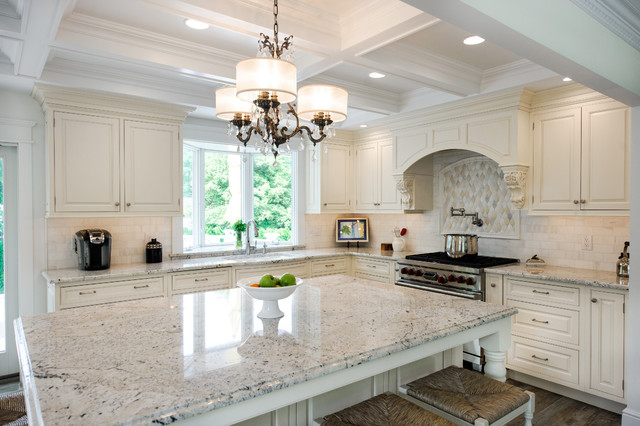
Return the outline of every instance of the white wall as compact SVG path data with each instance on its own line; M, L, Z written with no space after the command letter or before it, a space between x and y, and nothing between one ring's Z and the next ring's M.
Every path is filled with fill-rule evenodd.
M627 386L627 397L628 407L623 411L622 426L640 426L640 363L640 336L637 331L640 324L640 274L634 273L636 269L632 267L630 272L629 293L629 304L628 315L626 359L627 375L625 382ZM637 184L632 185L631 204L631 251L640 245L640 166L631 168L631 181ZM640 164L640 107L634 107L632 111L632 131L631 164ZM634 256L632 262L637 261L638 256Z
M46 312L46 284L40 274L45 268L46 256L45 221L44 217L45 209L45 166L44 131L44 116L37 102L30 97L28 93L22 93L0 89L0 118L32 121L37 123L32 130L33 144L32 151L33 185L31 194L20 193L19 197L32 197L33 219L33 277L27 282L20 282L20 287L31 287L34 295L33 305L26 311ZM25 306L20 303L21 309Z

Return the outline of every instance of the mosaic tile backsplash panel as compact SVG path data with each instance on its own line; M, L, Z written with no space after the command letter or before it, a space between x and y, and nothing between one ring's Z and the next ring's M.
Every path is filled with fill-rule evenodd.
M441 208L441 233L448 233L476 234L482 236L490 236L496 238L519 238L519 210L512 211L510 207L510 192L503 179L502 171L494 161L484 157L473 157L458 161L443 168L439 180L443 204ZM472 225L472 217L451 216L451 207L465 209L465 213L470 214L477 212L479 217L483 222L482 226Z

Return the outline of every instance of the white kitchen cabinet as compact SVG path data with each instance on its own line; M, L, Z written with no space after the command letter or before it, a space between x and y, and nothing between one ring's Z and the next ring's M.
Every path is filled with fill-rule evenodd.
M148 101L140 99L36 84L33 95L41 104L45 115L47 138L47 216L82 217L137 215L181 215L182 168L181 125L191 108Z
M391 141L382 141L355 145L355 172L356 202L355 207L357 211L402 211L400 194L396 187L396 182L392 174L393 158L392 152L393 148Z
M259 264L244 266L240 266L234 267L234 280L232 284L233 288L239 280L247 278L255 277L259 280L264 274L270 274L278 277L286 273L290 273L299 278L306 278L308 275L308 262L304 261L293 261L289 262L282 262L267 264Z
M394 261L357 256L353 256L353 275L360 278L391 284L395 283L396 273L396 267L397 263Z
M591 290L590 298L591 324L591 360L590 389L621 398L624 396L624 371L625 313L625 298L623 294L598 290Z
M351 146L347 144L321 142L326 145L327 151L322 153L321 158L321 195L322 211L347 211L351 210L351 173L352 169L351 158Z
M486 295L486 302L498 304L503 305L503 279L502 275L498 274L486 273L485 276L486 287L485 291Z
M630 116L628 107L615 101L588 103L579 107L543 111L532 114L533 130L533 189L532 212L579 212L624 211L629 210L630 144Z
M48 309L50 311L116 302L166 296L164 276L157 277L116 281L77 285L59 285L49 284Z
M231 267L217 269L198 272L179 272L170 274L170 294L183 294L231 288Z
M180 139L180 130L178 125L172 125L124 120L124 158L125 172L124 176L125 190L125 212L165 213L181 214L182 181L182 153Z
M310 265L310 276L313 277L324 276L334 274L347 274L349 269L348 266L348 259L345 255L341 256L311 260Z
M120 122L117 118L82 114L56 112L53 117L54 139L54 149L53 162L54 178L52 191L54 212L117 212L121 211L120 186Z

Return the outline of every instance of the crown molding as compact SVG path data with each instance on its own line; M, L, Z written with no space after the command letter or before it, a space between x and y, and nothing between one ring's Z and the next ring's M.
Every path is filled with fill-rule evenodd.
M608 101L612 99L603 94L595 91L578 83L570 83L565 86L536 92L532 100L531 105L532 111L550 107L567 107L580 105L586 102L601 101Z
M495 87L508 81L523 84L530 82L558 76L558 74L526 59L521 59L516 61L486 70L483 75L481 87L483 91L489 87Z
M577 6L636 49L640 51L640 3L632 0L570 0Z
M81 90L36 83L32 91L32 96L41 106L44 112L54 108L67 109L85 113L92 112L105 112L137 118L150 118L176 121L182 123L186 117L195 108L154 101L128 96L110 94L93 91Z

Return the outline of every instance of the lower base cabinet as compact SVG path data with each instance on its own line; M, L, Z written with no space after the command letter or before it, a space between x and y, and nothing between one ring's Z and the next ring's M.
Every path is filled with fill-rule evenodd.
M280 276L286 273L290 273L299 278L308 278L308 263L305 261L296 261L294 262L284 262L272 264L262 264L238 267L234 267L234 279L232 285L233 288L237 282L242 279L254 277L258 279L265 274L270 274L276 276Z
M512 320L512 343L507 355L506 365L508 369L620 403L625 403L624 379L625 361L624 353L626 328L625 308L628 295L624 290L570 284L545 280L538 280L492 274L486 282L497 284L493 289L502 287L504 304L518 308L519 312ZM494 294L493 299L495 304L499 297Z
M207 291L223 289L229 289L231 280L231 268L222 268L203 272L177 273L170 274L170 294L182 294Z
M374 281L393 284L395 281L395 276L396 262L394 261L355 256L353 258L353 275L357 277Z

